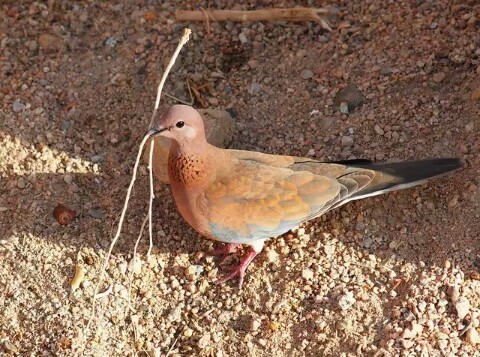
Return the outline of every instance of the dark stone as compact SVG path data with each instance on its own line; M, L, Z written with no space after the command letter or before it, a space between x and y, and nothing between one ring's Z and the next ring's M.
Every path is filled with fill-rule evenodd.
M353 84L348 84L346 87L338 92L334 99L334 106L340 110L341 103L347 103L348 108L349 112L353 111L357 108L362 106L366 102L366 98L360 90Z

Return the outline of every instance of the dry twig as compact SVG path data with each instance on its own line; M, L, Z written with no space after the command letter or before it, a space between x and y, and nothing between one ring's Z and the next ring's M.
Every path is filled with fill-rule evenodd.
M134 183L136 179L137 171L142 153L146 142L150 137L148 132L141 141L136 159L131 180L127 192L123 208L120 217L116 233L110 245L99 274L99 280L95 288L91 311L89 319L84 330L84 333L80 349L83 352L85 340L91 324L95 315L96 300L99 296L111 291L111 286L106 292L99 294L99 288L103 282L106 270L113 248L118 240L123 226L123 223L133 187ZM182 47L189 39L191 33L190 29L186 28L182 37L163 75L160 83L158 87L154 110L149 126L151 130L156 113L158 109L162 90L166 79L171 68L175 62ZM152 141L149 164L150 166L150 175L152 175L152 162L153 140ZM151 226L152 209L152 205L150 202L148 216L150 219L150 224ZM151 187L150 192L152 192L153 188L152 178L150 180ZM150 201L152 201L152 197L150 194ZM143 226L140 235L143 233Z
M323 28L332 31L326 19L329 12L327 9L319 8L312 8L298 7L296 8L277 8L253 10L249 11L237 10L207 10L203 9L199 11L179 10L175 12L176 20L181 21L212 21L235 21L239 22L254 21L315 21L321 24Z

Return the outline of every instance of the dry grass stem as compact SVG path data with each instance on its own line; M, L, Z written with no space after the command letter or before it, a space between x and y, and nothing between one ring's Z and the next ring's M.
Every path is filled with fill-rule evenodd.
M140 160L145 144L150 137L148 132L141 141L134 166L132 177L128 188L123 208L120 217L116 233L110 245L99 274L99 280L95 288L91 311L89 319L85 327L80 349L81 353L84 348L84 343L91 324L95 315L96 299L108 295L111 291L111 286L107 291L98 294L100 287L103 282L108 263L113 249L119 238L123 225L123 223L133 187L135 181ZM182 37L163 75L158 88L154 109L149 127L151 129L159 104L162 90L166 79L182 47L189 39L191 33L190 29L186 28ZM150 173L150 199L149 212L146 218L149 218L150 247L148 253L149 255L152 247L152 212L153 190L152 157L153 157L153 139L149 157ZM136 249L141 236L142 236L145 224L145 219L135 246L133 260L136 256ZM130 307L130 299L129 304Z
M144 219L141 226L139 235L134 246L134 248L132 260L132 268L129 272L129 283L128 304L128 310L131 310L131 294L133 278L134 269L136 261L136 256L138 245L140 241L144 231L149 215L147 214Z
M185 28L183 35L179 42L175 51L171 58L163 75L157 90L157 95L151 120L149 126L150 129L153 124L155 116L159 106L162 90L167 77L177 58L179 53L182 48L188 41L191 33L191 29Z
M246 11L240 10L209 10L201 9L200 11L178 10L175 14L177 21L208 21L234 21L238 22L255 21L315 21L321 24L323 28L332 31L326 19L329 12L327 9L319 8L312 8L298 7L296 8L275 8Z
M121 215L119 221L116 233L111 243L108 251L105 257L104 262L101 268L99 276L99 280L97 284L94 291L94 298L92 303L92 307L89 319L85 327L84 336L86 336L95 315L96 300L100 287L103 282L106 270L113 248L118 240L123 226L123 223L133 187L137 175L137 171L145 143L149 139L149 135L145 135L140 145L134 167L132 176L127 192L124 204Z
M153 216L153 201L155 197L154 191L153 176L153 156L155 140L151 140L149 155L149 187L150 191L149 206L148 214L149 228L149 247L147 253L147 261L149 261L152 248L153 248L153 222L152 224L153 219L152 214Z

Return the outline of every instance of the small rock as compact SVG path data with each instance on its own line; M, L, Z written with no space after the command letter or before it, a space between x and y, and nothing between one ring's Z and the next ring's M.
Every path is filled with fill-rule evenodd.
M103 155L95 155L93 156L92 156L90 160L93 162L91 163L100 163L104 161L105 159Z
M48 51L58 50L60 47L61 41L57 36L49 34L43 34L39 36L39 40L38 41L41 48Z
M475 123L472 122L468 123L465 127L465 131L468 133L472 132L474 129L474 124Z
M418 310L422 313L424 312L427 306L427 303L423 300L422 300L418 302L417 306Z
M377 123L374 128L375 132L379 135L383 136L384 135L384 131Z
M444 72L438 72L433 75L433 81L437 83L439 83L443 81L445 79L446 75Z
M99 208L94 208L96 209L89 209L88 212L90 216L96 219L98 219L103 220L104 216L103 210Z
M199 339L198 343L198 347L202 349L204 349L210 344L211 340L211 335L210 333L206 333Z
M469 312L470 308L470 304L469 300L465 297L461 297L455 304L455 308L459 319L461 319L461 320L465 318Z
M118 263L117 268L122 275L125 275L127 270L128 265L127 262L123 261L123 262Z
M251 83L251 84L247 86L247 92L250 94L255 94L259 92L261 88L261 85L258 83Z
M363 246L367 249L368 249L372 246L373 242L373 239L370 237L366 237L363 242Z
M349 84L343 89L339 91L336 95L334 99L334 104L336 107L340 107L341 103L345 102L347 105L350 112L361 106L366 102L366 98L360 90L353 84Z
M301 77L306 80L309 79L313 78L314 74L313 71L306 69L301 72Z
M346 102L342 102L341 104L340 102L339 111L343 114L348 114L349 110L348 105Z
M353 146L354 141L352 137L350 136L343 136L341 141L341 145L344 147L348 147Z
M247 63L247 64L250 69L254 69L258 67L259 65L259 61L257 60L249 60Z
M312 280L314 276L314 275L313 271L307 268L303 269L302 273L302 277L306 280Z
M345 295L341 296L341 297L338 302L339 306L342 310L346 310L353 306L355 304L356 300L353 293L354 292L348 291Z
M240 36L238 36L241 43L244 44L248 43L248 40L245 34L243 32L238 35Z
M26 187L26 181L23 177L19 177L17 181L17 186L18 188L23 189Z
M479 101L480 99L480 88L479 88L475 90L474 90L471 95L471 100L474 101Z
M134 258L136 259L131 259L129 263L128 264L128 271L132 272L136 275L140 274L141 272L142 266L142 262L140 258L136 257Z
M209 104L215 107L219 105L219 100L217 98L213 97L209 97L208 100Z
M252 332L254 332L258 330L260 328L261 324L261 320L258 318L256 318L252 320L250 328Z
M387 76L391 76L393 73L392 69L388 68L382 68L381 71L382 75Z
M179 281L177 279L173 279L175 280L172 280L171 285L172 289L175 289L179 287L180 285Z
M456 286L452 286L449 290L449 294L451 298L452 302L455 302L459 299L460 295L460 290L458 286L459 285L454 285Z
M34 52L37 51L39 46L37 41L33 40L31 41L26 42L26 45L28 49L30 52Z
M478 344L480 344L480 337L478 331L473 327L471 327L468 331L467 329L465 340L470 344L474 346Z
M402 340L402 345L404 349L408 350L413 347L414 343L414 341L410 339L402 339L401 342Z
M423 326L417 323L413 323L411 328L409 329L405 329L402 334L402 337L408 339L412 339L420 335L423 330Z
M68 184L66 185L71 185L73 180L73 179L72 175L68 174L67 173L64 177L65 184L66 183Z
M110 37L105 41L105 45L110 47L114 47L117 43L117 39L114 38L114 37Z
M458 203L459 196L457 195L456 195L450 199L448 203L448 207L451 207L449 208L456 206Z
M194 331L190 328L186 328L184 332L184 336L186 337L190 337L192 336Z
M26 107L25 105L21 103L19 99L16 99L13 103L12 108L15 113L18 113L24 110Z
M190 77L194 82L198 83L202 81L204 76L203 73L199 72L196 72L192 74L191 73Z
M16 346L9 341L7 340L6 339L3 343L4 348L6 351L14 354L18 353L18 350Z

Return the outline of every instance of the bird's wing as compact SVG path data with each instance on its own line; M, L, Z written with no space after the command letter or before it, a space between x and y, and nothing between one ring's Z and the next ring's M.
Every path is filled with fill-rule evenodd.
M305 171L291 170L296 161L290 159L290 165L284 165L289 157L280 157L272 156L254 161L254 156L239 158L229 171L217 176L214 182L209 185L201 199L201 205L205 213L212 235L221 241L236 243L246 243L259 239L277 236L297 227L300 223L320 215L369 183L370 179L368 175L360 174L350 175L344 173L344 177L338 179ZM279 158L279 166L274 165L275 158Z

